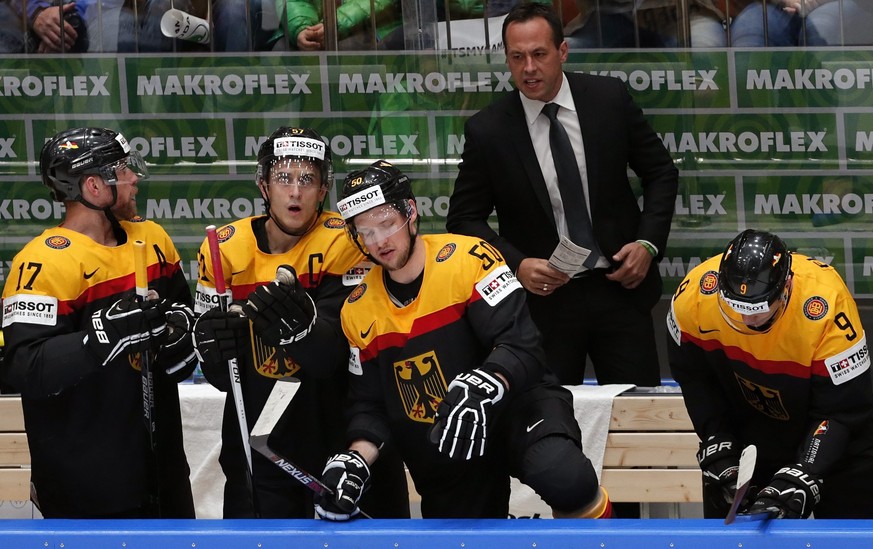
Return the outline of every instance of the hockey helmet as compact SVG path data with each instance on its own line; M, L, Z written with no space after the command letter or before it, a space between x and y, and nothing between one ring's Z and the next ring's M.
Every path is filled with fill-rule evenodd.
M366 168L349 173L345 178L337 206L338 211L346 222L346 228L350 237L366 255L365 239L358 233L353 220L355 216L384 204L389 206L406 217L406 224L391 226L390 231L377 235L381 238L386 238L398 230L407 225L412 216L415 197L412 190L410 178L386 160L378 160ZM390 214L390 208L385 213Z
M272 167L279 161L301 160L313 161L321 170L321 187L331 188L333 184L333 168L330 147L315 130L304 128L298 128L283 126L274 131L260 147L257 156L257 168L256 181L259 186L268 184Z
M722 314L732 327L743 332L750 330L755 333L767 332L783 312L790 296L791 255L782 239L771 233L749 229L740 234L729 243L722 256L719 271L719 304Z
M40 156L40 167L43 183L52 190L53 199L60 202L67 200L82 200L80 185L83 176L91 174L100 175L108 185L113 185L117 183L116 169L126 162L128 167L136 173L140 180L148 178L148 171L144 161L138 152L132 149L123 135L110 129L102 128L76 128L61 132L44 144Z

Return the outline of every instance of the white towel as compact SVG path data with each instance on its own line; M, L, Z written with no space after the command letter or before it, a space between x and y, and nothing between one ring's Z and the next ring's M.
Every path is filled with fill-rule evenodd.
M179 387L184 446L190 469L190 477L197 519L220 519L223 515L223 493L225 477L218 462L218 457L221 447L221 427L225 398L225 394L208 384L183 384Z
M585 385L565 386L573 395L575 417L580 426L582 433L583 450L592 463L599 479L601 474L603 460L612 412L613 397L635 387L631 384L613 384L599 386ZM551 518L551 509L533 490L513 478L511 484L510 516L520 518Z

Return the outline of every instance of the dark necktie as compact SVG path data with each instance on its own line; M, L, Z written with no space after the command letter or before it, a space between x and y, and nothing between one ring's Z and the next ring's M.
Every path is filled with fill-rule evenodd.
M550 119L549 139L558 180L558 184L567 224L570 239L576 244L592 251L583 264L587 269L592 269L601 255L599 248L594 237L592 225L585 202L584 187L574 153L566 130L557 118L559 105L555 103L547 103L541 111Z

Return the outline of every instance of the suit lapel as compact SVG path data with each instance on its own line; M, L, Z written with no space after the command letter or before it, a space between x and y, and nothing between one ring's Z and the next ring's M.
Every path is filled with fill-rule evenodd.
M528 129L523 107L516 91L515 100L511 101L506 111L506 115L512 119L512 123L508 124L509 131L508 140L512 144L522 164L526 176L536 196L539 203L551 221L553 227L557 229L548 192L540 166L535 154Z

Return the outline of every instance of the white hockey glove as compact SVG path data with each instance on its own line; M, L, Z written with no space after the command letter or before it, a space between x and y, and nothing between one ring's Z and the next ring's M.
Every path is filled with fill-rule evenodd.
M87 328L87 334L83 342L96 356L103 367L124 354L140 351L144 352L160 343L165 336L167 327L165 315L155 300L140 301L132 294L131 296L120 299L107 308L93 312Z
M485 452L489 414L492 406L503 398L506 388L503 383L497 376L482 369L476 369L456 375L448 386L446 395L440 404L430 434L431 442L438 445L439 452L452 459L469 460L475 456L483 456Z
M333 494L324 494L316 498L315 509L318 515L325 519L335 521L344 521L359 514L358 501L365 490L370 476L369 468L364 458L357 451L351 450L346 453L339 453L329 459L322 474L322 482L333 491Z
M298 281L293 267L283 264L277 271L277 279L268 284L259 287L249 295L248 301L243 307L244 314L252 321L253 331L266 343L273 346L286 345L304 338L314 326L317 314L314 302Z

